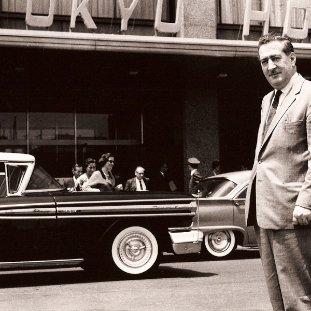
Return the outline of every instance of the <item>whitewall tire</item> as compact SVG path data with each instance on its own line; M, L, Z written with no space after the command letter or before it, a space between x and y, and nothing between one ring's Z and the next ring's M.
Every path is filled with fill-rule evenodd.
M204 237L204 242L206 250L209 254L215 257L224 257L229 255L236 247L236 238L234 232L230 230L223 230L225 231L220 231L209 233Z
M132 226L124 229L117 234L112 243L111 252L114 265L122 272L129 274L136 275L145 273L154 267L157 266L159 251L158 243L154 235L148 229L138 226Z

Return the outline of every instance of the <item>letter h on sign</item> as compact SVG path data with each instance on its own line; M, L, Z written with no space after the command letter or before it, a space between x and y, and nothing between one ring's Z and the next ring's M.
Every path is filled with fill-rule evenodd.
M269 21L271 9L271 0L264 0L264 10L262 11L255 11L251 9L252 4L252 0L246 0L245 6L243 30L242 39L245 40L245 36L249 36L250 22L252 20L260 21L264 22L264 25L262 35L267 34L269 30Z

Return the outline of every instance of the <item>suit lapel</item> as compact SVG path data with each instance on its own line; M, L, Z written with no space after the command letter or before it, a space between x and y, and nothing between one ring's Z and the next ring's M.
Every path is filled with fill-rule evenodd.
M278 109L275 116L272 121L268 130L265 137L262 137L266 118L269 111L269 107L271 102L271 96L270 99L270 103L265 105L264 117L263 121L265 122L261 128L261 133L262 143L259 152L262 151L262 147L264 146L277 125L280 121L286 112L296 100L296 95L300 92L304 79L303 77L299 75L299 76L295 82L287 95L281 105ZM273 97L273 93L272 91L272 95Z

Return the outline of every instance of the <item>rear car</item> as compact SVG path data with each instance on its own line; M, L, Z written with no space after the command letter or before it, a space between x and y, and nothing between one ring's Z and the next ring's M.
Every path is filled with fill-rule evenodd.
M224 257L228 256L235 250L238 245L252 247L257 246L254 228L245 226L245 203L248 184L250 177L250 171L238 171L218 175L202 180L197 187L195 196L197 197L198 212L193 221L194 227L203 232L204 238L201 253L208 257Z

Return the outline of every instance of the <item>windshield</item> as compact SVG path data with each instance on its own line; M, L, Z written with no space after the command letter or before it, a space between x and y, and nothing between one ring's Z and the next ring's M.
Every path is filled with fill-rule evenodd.
M53 178L39 165L35 163L35 167L29 182L26 190L56 189L62 189L63 187Z
M200 197L224 197L228 195L237 185L237 184L227 179L223 178L217 178L213 179L208 179L199 183L199 188L201 192Z

